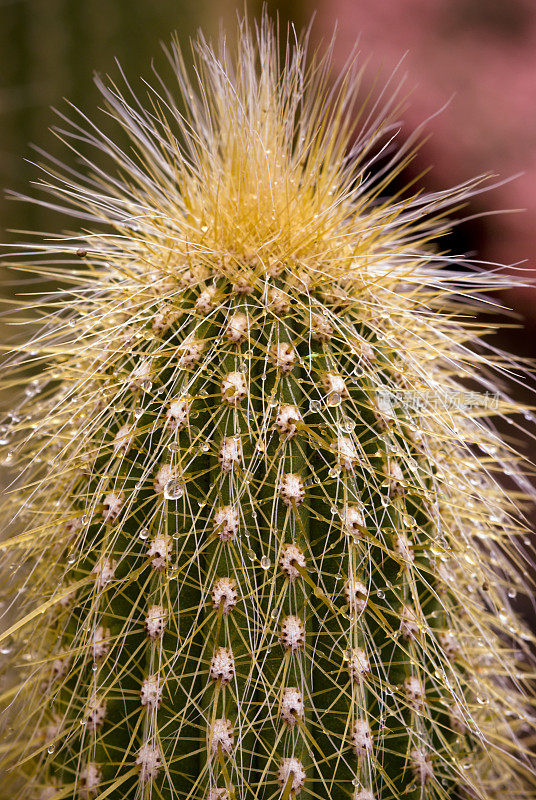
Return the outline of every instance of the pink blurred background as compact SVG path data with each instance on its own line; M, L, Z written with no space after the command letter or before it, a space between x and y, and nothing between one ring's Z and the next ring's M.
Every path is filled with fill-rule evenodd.
M326 0L316 3L315 38L325 37L337 22L336 60L341 67L357 39L360 52L370 60L369 78L378 73L381 86L405 53L401 72L408 72L407 86L413 88L404 121L409 132L448 103L447 107L427 123L426 130L431 136L421 149L413 168L416 172L430 165L432 169L423 181L428 188L433 189L464 180L482 172L490 172L507 181L499 188L474 200L470 211L519 210L523 211L489 216L462 228L461 244L478 251L480 257L510 265L519 263L531 273L524 276L533 280L536 274L536 3L532 0ZM532 337L536 330L536 292L533 287L509 291L507 301L523 315ZM536 341L532 341L530 349L536 356Z

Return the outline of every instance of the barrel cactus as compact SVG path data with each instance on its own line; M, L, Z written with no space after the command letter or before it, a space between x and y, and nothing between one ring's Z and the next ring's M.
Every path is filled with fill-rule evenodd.
M10 349L4 386L17 399L2 428L4 462L14 469L1 506L9 532L2 543L4 745L5 798L174 798L178 800L468 798L529 798L535 783L530 757L532 638L512 607L512 597L528 585L525 507L531 491L513 438L501 442L495 420L520 412L505 393L502 377L512 362L488 342L474 312L504 280L493 268L468 270L431 243L450 227L445 215L480 186L480 179L437 194L386 198L389 185L413 152L413 139L394 152L396 89L382 108L357 105L359 67L334 81L328 56L306 61L306 40L291 42L282 58L276 32L265 18L257 30L241 24L235 51L224 43L215 51L200 37L195 50L196 82L190 81L177 45L167 50L177 84L155 83L144 107L127 87L98 81L110 115L131 140L124 150L87 119L65 121L61 135L73 149L96 147L98 167L84 155L77 169L45 163L42 187L77 220L76 229L55 237L37 236L11 263L63 287L35 304L26 340Z

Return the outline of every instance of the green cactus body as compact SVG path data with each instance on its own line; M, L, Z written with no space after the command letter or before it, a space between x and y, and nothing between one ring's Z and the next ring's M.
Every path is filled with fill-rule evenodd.
M329 91L329 59L304 68L305 48L296 44L281 71L276 40L266 19L256 36L242 28L235 65L224 47L219 58L201 42L197 91L187 83L178 51L170 52L186 111L182 117L173 90L155 89L148 112L114 87L102 87L111 112L132 137L133 153L120 153L94 129L87 135L73 123L64 137L83 136L116 162L115 174L71 175L48 188L82 215L84 234L40 245L37 271L67 283L50 301L50 316L8 362L12 384L25 380L25 397L4 426L8 461L20 466L3 504L13 532L1 546L6 569L3 593L16 614L1 639L12 671L3 696L10 733L3 751L9 798L146 798L196 800L323 798L363 800L530 797L534 781L525 733L532 720L530 636L513 613L509 597L524 588L519 513L529 491L513 447L499 441L489 417L516 410L504 395L490 403L491 372L504 366L501 355L487 357L468 315L486 289L502 284L496 273L456 274L427 244L446 230L445 208L468 197L478 181L438 195L386 202L379 198L406 157L403 151L374 175L368 167L390 120L386 114L364 119L351 160L345 156L355 121L353 72ZM502 491L495 477L507 465L518 486L513 499ZM463 376L480 381L481 391L464 391Z

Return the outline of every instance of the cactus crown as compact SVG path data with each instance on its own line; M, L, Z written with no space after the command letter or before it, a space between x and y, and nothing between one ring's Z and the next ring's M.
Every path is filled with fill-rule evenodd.
M527 688L531 673L530 636L512 610L511 597L525 588L522 509L529 490L513 445L500 441L490 418L517 410L495 386L493 375L509 370L507 359L481 342L482 328L469 317L500 280L494 270L460 274L428 244L447 229L445 210L472 194L478 180L433 196L382 199L391 180L410 155L411 142L373 169L381 145L393 134L396 90L385 109L356 110L357 69L331 84L329 56L305 67L305 41L289 46L282 65L274 32L265 18L257 31L242 25L235 57L223 43L217 55L201 38L197 46L198 85L190 84L176 45L168 53L179 87L156 86L147 109L114 84L101 85L110 113L129 135L132 149L122 152L93 125L69 123L62 134L75 150L80 139L114 160L114 172L47 169L44 187L79 219L84 232L37 244L37 274L63 282L62 292L50 298L47 317L7 361L10 386L23 382L24 394L5 422L6 460L18 468L1 507L12 534L1 545L5 570L2 592L11 617L1 645L17 671L2 695L15 728L4 751L11 797L82 798L352 798L362 800L528 797L533 777L526 736L533 717ZM507 497L496 478L506 469L517 487ZM481 388L468 393L465 377Z

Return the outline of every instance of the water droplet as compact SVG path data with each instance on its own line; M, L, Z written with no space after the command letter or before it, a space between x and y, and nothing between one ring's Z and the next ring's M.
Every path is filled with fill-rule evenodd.
M318 401L311 401L309 407L310 412L312 413L316 413L320 412L321 408L321 403Z
M67 563L70 565L74 564L76 560L76 555L73 553L72 553L68 555L67 559Z
M377 593L377 597L380 599L384 599L385 597L385 592L382 590L378 590Z
M346 419L341 422L339 426L341 432L344 433L351 433L355 428L356 423L352 420Z
M337 514L338 510L337 506L333 505L335 506L331 506L330 510L332 515L333 515Z
M251 561L253 561L256 559L256 555L254 551L251 548L248 552L248 556Z
M337 467L338 468L334 467L329 470L328 475L330 478L334 478L341 474L341 469Z
M0 429L0 445L5 445L9 444L11 437L11 433L7 427L8 426L2 426Z
M143 540L146 540L148 537L149 536L149 532L147 528L142 528L139 533L139 538Z
M517 593L516 589L512 588L508 590L508 597L512 599L516 598L517 594Z
M98 667L98 664L95 662L93 662L92 666L92 670L95 671L97 671Z
M48 754L52 755L55 751L55 745L51 743L47 749Z
M165 499L170 500L176 500L182 497L184 493L184 486L175 478L168 481L165 486L163 492Z
M327 396L326 402L329 407L336 407L340 405L342 400L341 395L337 392L332 392Z
M271 565L271 561L269 557L267 556L263 556L260 561L260 565L263 569L268 570Z
M199 448L201 452L208 452L210 448L210 447L209 443L205 442Z

